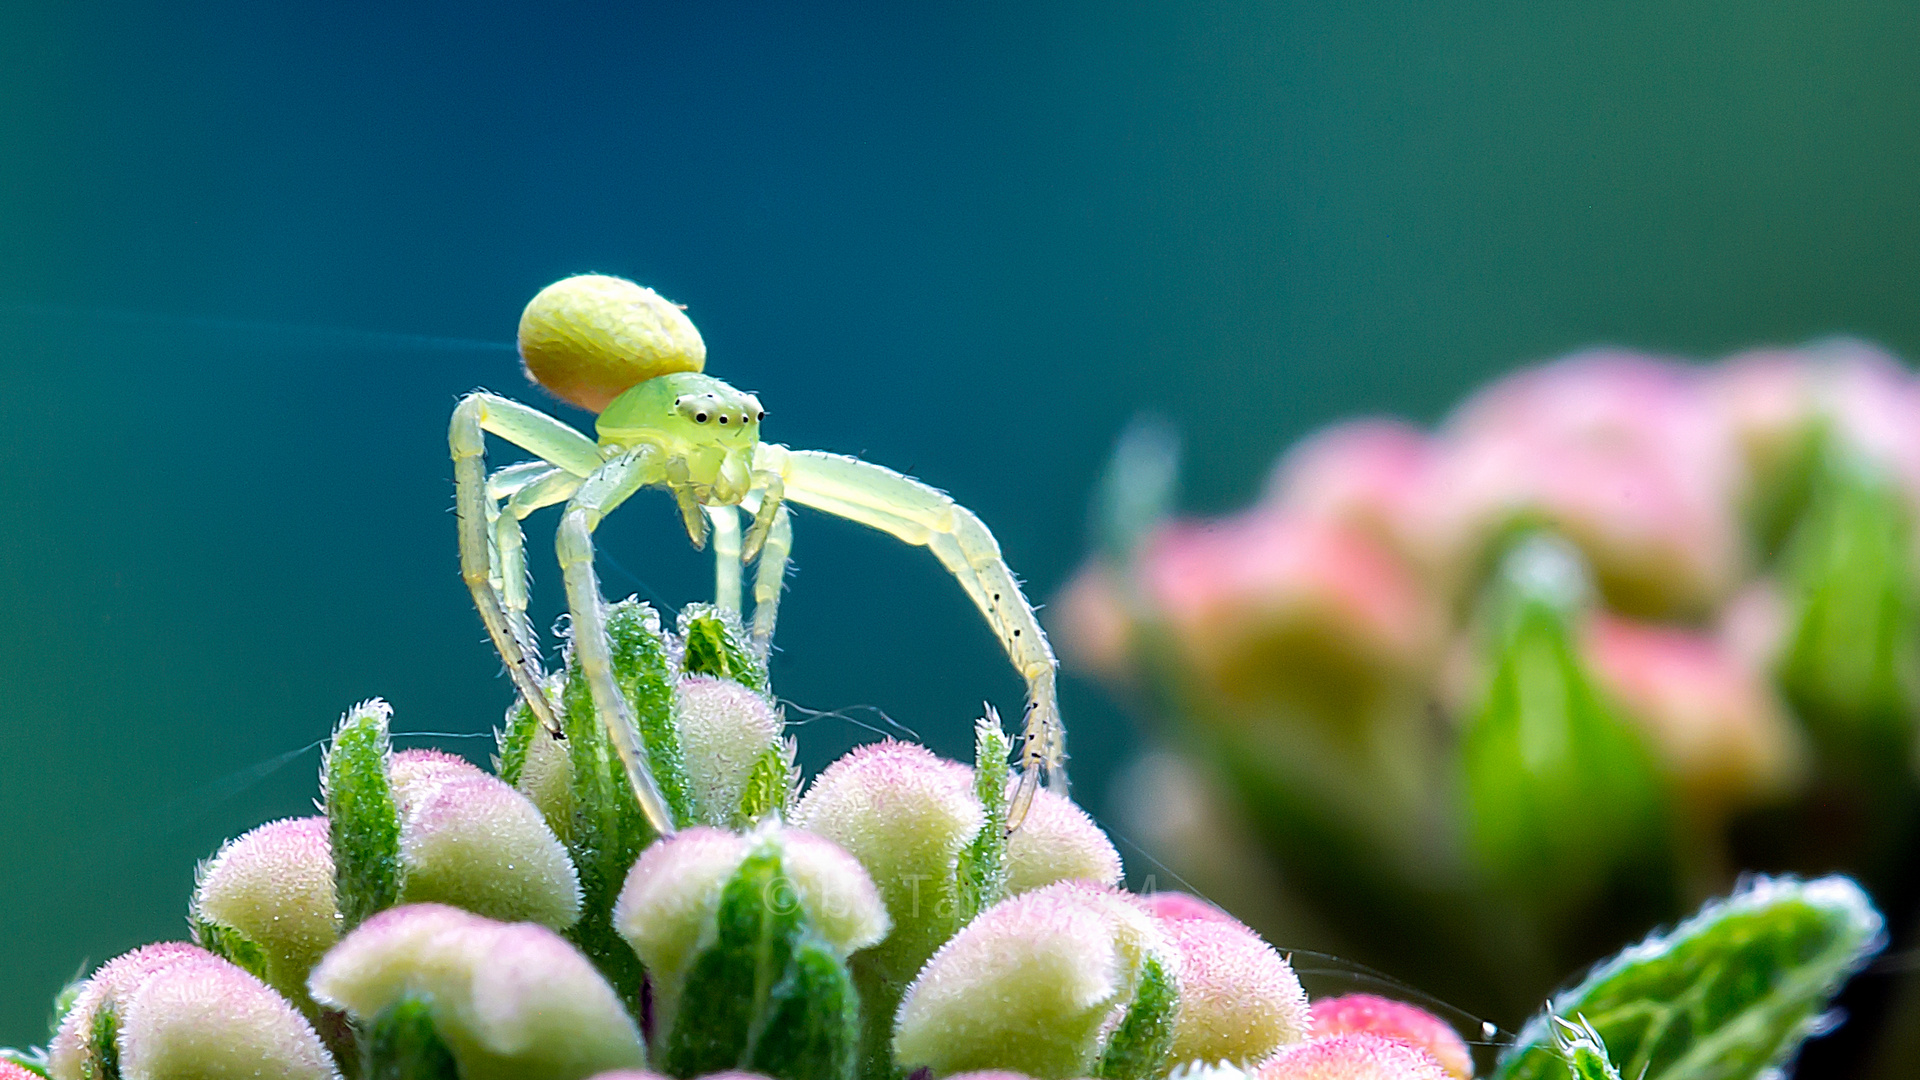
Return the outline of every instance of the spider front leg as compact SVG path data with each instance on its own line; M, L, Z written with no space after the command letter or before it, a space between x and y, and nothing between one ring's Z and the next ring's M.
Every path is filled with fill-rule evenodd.
M880 466L845 456L814 451L799 451L763 444L755 466L781 475L787 499L883 530L910 544L927 546L957 579L986 618L1027 687L1027 707L1021 751L1022 776L1009 810L1009 829L1019 826L1043 777L1055 791L1065 789L1064 729L1059 717L1056 686L1057 663L1032 608L1023 595L989 530L975 515L938 490Z
M676 832L671 810L651 773L629 704L615 681L602 601L594 564L592 534L604 516L642 487L665 479L659 449L643 445L612 458L582 484L563 514L556 541L571 617L574 655L587 682L593 704L621 761L637 801L656 832L665 837Z
M712 505L703 507L710 525L715 558L715 606L738 613L741 607L741 593L742 553L738 509L731 505Z
M770 524L760 547L754 586L754 610L750 638L751 646L764 664L769 658L776 617L792 543L790 514L783 502L774 507Z
M480 616L518 691L543 725L556 732L561 728L544 694L538 652L521 635L494 582L501 579L496 543L497 507L488 494L485 452L485 434L495 434L574 476L584 478L601 466L601 454L594 441L547 415L522 404L481 391L464 396L452 415L448 439L455 470L456 500L462 575L472 594Z

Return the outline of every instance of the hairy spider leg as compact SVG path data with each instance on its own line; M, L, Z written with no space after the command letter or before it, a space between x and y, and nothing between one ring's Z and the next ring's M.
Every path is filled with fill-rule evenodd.
M594 565L592 534L604 516L644 486L661 483L668 478L661 450L645 443L608 460L582 484L564 511L556 540L572 622L574 656L587 683L593 705L624 768L639 805L656 832L667 837L676 831L671 811L650 770L628 702L615 683L602 599Z
M908 543L930 548L942 564L956 577L988 621L1027 687L1027 708L1021 750L1022 777L1008 812L1009 829L1019 826L1043 777L1052 789L1064 791L1066 785L1064 731L1058 712L1056 684L1057 663L1034 613L1003 558L996 540L977 516L936 489L880 466L841 455L761 444L755 467L780 474L788 500L880 529Z
M486 479L486 509L489 530L493 541L490 584L501 597L511 625L521 637L523 649L538 651L531 629L524 616L524 603L519 604L516 615L516 595L524 594L527 583L523 539L519 533L517 520L509 522L501 519L501 504L527 488L555 474L569 475L541 459L502 467Z
M715 560L715 604L722 609L739 613L742 599L742 563L741 540L738 508L731 505L708 505L703 508L710 524Z
M763 664L768 662L777 613L792 543L792 535L790 514L783 502L775 506L759 553L754 586L754 608L750 639L751 646Z
M556 467L514 491L500 508L494 530L495 548L498 554L502 602L512 626L523 635L524 646L531 655L539 654L538 638L526 614L529 578L524 553L524 537L520 522L533 512L544 507L568 501L582 484L583 479Z
M597 443L543 412L496 395L478 391L466 395L453 412L448 439L454 466L461 569L481 618L515 685L539 721L551 731L562 730L544 691L538 650L524 647L494 582L499 571L494 528L498 512L487 491L485 434L491 433L582 479L597 471L603 460Z

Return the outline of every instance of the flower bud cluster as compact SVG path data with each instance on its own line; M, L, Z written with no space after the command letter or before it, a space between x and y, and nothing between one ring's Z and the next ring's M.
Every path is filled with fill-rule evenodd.
M1531 940L1494 946L1478 931L1417 954L1438 940L1402 942L1392 953L1396 970L1442 988L1487 981L1501 968L1532 967L1506 1005L1520 1008L1593 950L1730 883L1748 814L1800 822L1758 850L1810 870L1830 865L1833 853L1793 847L1841 806L1861 825L1835 842L1862 871L1891 873L1892 835L1873 825L1911 804L1920 742L1920 382L1890 355L1856 341L1831 341L1699 365L1616 350L1592 350L1513 374L1477 392L1432 432L1383 418L1333 425L1285 454L1256 505L1220 520L1141 522L1127 485L1162 490L1169 481L1124 439L1107 485L1124 544L1105 543L1052 605L1066 659L1156 710L1197 754L1188 769L1141 772L1142 785L1182 778L1191 788L1142 794L1139 805L1198 806L1192 829L1166 819L1138 823L1183 874L1268 859L1300 887L1256 917L1270 927L1333 925L1413 910L1424 926L1477 925L1488 909L1542 928ZM1628 914L1603 930L1593 913L1606 904ZM1356 888L1374 889L1382 908L1351 903ZM1630 896L1608 893L1624 875L1643 882Z

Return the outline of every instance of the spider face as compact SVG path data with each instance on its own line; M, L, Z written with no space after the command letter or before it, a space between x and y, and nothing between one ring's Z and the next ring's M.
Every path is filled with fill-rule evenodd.
M675 372L644 381L616 397L600 415L596 428L601 446L631 447L643 444L657 445L672 459L685 461L689 480L701 490L702 502L734 504L744 495L764 409L754 394L742 392L716 378L695 372Z

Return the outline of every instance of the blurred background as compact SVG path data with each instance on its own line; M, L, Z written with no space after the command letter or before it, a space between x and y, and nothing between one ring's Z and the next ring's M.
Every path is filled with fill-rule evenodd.
M457 576L444 426L456 395L480 385L591 423L524 384L509 345L520 307L545 282L586 269L626 275L686 305L709 345L709 371L763 397L769 439L866 456L942 486L988 521L1036 599L1054 595L1089 551L1088 505L1116 435L1144 407L1164 416L1184 440L1180 509L1218 514L1254 499L1276 454L1319 425L1359 412L1433 421L1480 382L1522 364L1601 342L1702 357L1845 331L1920 356L1920 9L1909 3L1495 4L599 5L15 3L0 7L0 620L0 1044L39 1042L54 990L79 970L143 941L181 935L193 861L262 818L306 812L318 762L310 746L357 699L388 697L398 731L487 732L512 697ZM1017 712L1019 685L963 596L926 553L811 513L801 517L773 673L778 693L809 710L874 706L946 754L964 755L982 698ZM641 499L606 526L607 587L682 604L712 588L664 498ZM1141 724L1089 681L1064 687L1078 797L1122 832ZM873 733L830 716L798 730L810 768ZM529 527L544 617L558 613L547 512ZM1136 876L1154 867L1122 841Z

